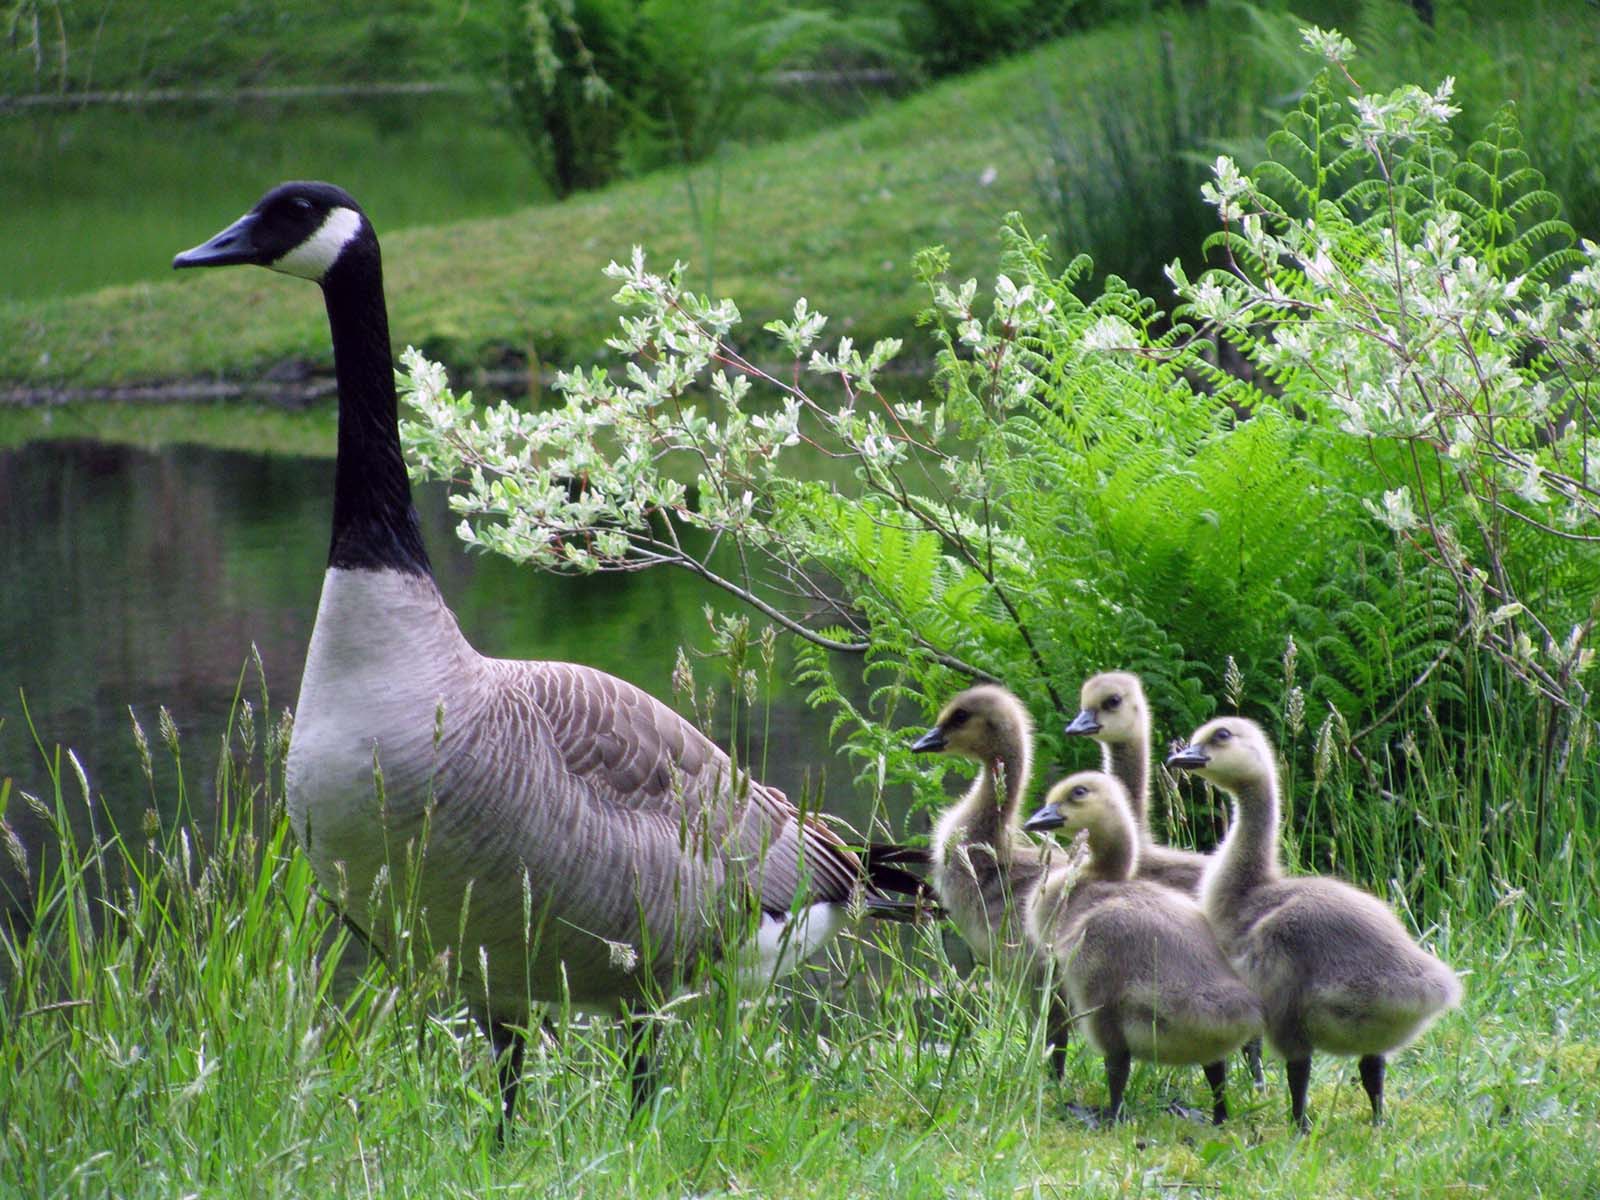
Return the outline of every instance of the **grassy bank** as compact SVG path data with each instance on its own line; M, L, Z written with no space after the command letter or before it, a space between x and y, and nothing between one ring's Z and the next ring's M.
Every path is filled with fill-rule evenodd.
M510 356L560 365L608 355L602 343L615 324L602 267L642 243L657 261L686 260L693 285L737 298L753 329L803 295L835 318L830 334L915 336L914 317L925 301L908 265L917 249L940 242L950 248L955 276L992 274L1001 216L1015 208L1040 232L1052 229L1052 194L1098 180L1090 195L1149 186L1151 156L1203 153L1205 146L1131 143L1125 112L1153 87L1175 86L1185 94L1232 89L1246 127L1264 106L1286 103L1310 67L1292 49L1292 20L1280 25L1222 5L1171 19L1169 44L1155 23L1076 36L974 76L940 86L826 133L739 153L690 171L674 170L512 215L423 228L383 229L394 337L461 365ZM324 362L329 354L321 309L300 284L258 271L234 271L0 307L0 383L33 388L256 373L287 358ZM1363 43L1368 84L1459 74L1458 96L1476 119L1506 100L1521 98L1535 160L1572 177L1551 182L1569 200L1579 232L1591 232L1592 166L1600 157L1600 120L1592 89L1600 25L1583 6L1540 4L1491 17L1441 4L1439 32L1423 37L1410 17L1375 6ZM1109 269L1124 269L1134 246L1149 251L1150 231L1112 221L1108 244L1088 246ZM162 256L205 238L278 178L239 178L236 198ZM1249 62L1247 82L1215 75L1215 56ZM1179 54L1176 83L1160 76L1164 44ZM217 317L248 312L248 323Z
M662 1089L652 1110L629 1125L616 1028L569 1023L530 1055L523 1113L504 1148L494 1145L495 1085L486 1050L456 1000L475 969L418 954L392 972L364 959L321 900L280 816L283 733L263 695L238 711L215 795L196 785L184 798L191 825L110 829L63 757L54 796L7 798L43 819L51 866L40 872L37 846L8 845L32 860L32 933L0 933L0 1051L8 1084L0 1096L0 1189L11 1195L481 1195L496 1191L571 1196L1138 1196L1577 1196L1600 1187L1592 1130L1600 1119L1600 1030L1586 1007L1600 981L1592 920L1573 921L1537 896L1508 896L1491 910L1448 913L1425 930L1430 944L1466 975L1468 1001L1392 1066L1390 1124L1371 1130L1351 1063L1319 1058L1312 1086L1313 1135L1290 1136L1280 1067L1259 1095L1238 1070L1230 1082L1236 1118L1220 1131L1166 1114L1168 1099L1201 1102L1198 1072L1135 1069L1127 1125L1096 1133L1062 1115L1064 1100L1102 1096L1101 1066L1080 1046L1059 1089L1042 1069L1037 997L989 975L957 968L934 929L843 939L826 965L754 1002L741 1002L715 979L663 1015ZM179 747L152 730L151 799L183 790ZM90 824L99 844L79 849L65 830Z

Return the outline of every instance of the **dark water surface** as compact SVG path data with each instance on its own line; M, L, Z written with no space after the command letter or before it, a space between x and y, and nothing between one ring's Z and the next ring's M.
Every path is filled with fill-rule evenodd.
M13 779L8 819L36 857L46 833L16 792L50 796L49 774L28 730L21 695L43 747L75 750L98 801L121 828L135 831L152 801L131 734L130 706L155 745L157 807L170 810L176 793L170 759L157 740L158 708L166 705L180 731L191 809L201 818L211 810L219 740L252 644L259 648L274 710L294 703L326 559L333 460L173 446L152 450L90 442L38 442L0 453L0 780ZM723 595L684 573L662 572L577 579L557 578L462 550L439 487L419 492L424 531L441 589L476 648L497 656L575 659L618 674L670 702L676 648L708 646L704 604L732 607ZM826 770L821 799L830 810L860 821L867 801L852 790L846 765L828 751L826 715L808 711L795 691L778 688L771 697L770 725L763 741L759 699L755 735L744 754L764 778L798 798ZM0 855L0 904L15 905L16 869ZM67 798L81 832L87 827L74 775L66 768ZM696 670L703 685L718 668L704 662ZM729 711L725 687L717 723ZM726 745L726 725L711 732Z

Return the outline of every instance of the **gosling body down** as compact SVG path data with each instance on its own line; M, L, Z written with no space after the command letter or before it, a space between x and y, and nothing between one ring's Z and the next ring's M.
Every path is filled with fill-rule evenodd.
M489 659L469 646L435 584L414 509L398 434L397 405L378 241L366 217L348 193L324 183L288 183L269 191L243 218L173 262L177 268L253 264L312 280L322 288L333 346L339 406L330 554L303 677L286 771L289 817L322 887L381 951L393 952L394 909L409 902L435 950L456 954L465 996L500 1051L506 1115L514 1101L523 1029L548 1005L616 1014L667 997L701 961L735 956L752 974L784 970L819 947L842 925L853 897L878 895L859 861L824 824L802 816L780 791L736 775L727 756L695 727L642 690L579 664Z
M1202 885L1201 905L1236 970L1263 1000L1268 1044L1286 1059L1293 1122L1307 1129L1306 1098L1312 1051L1360 1057L1360 1075L1376 1122L1382 1119L1386 1056L1420 1036L1437 1016L1460 1002L1462 985L1448 966L1418 946L1386 904L1362 890L1326 877L1284 877L1278 859L1279 808L1274 751L1262 729L1244 718L1223 718L1204 725L1168 763L1201 775L1233 795L1233 822Z
M1057 984L1086 1039L1104 1058L1109 1097L1108 1116L1118 1119L1131 1058L1167 1065L1202 1064L1212 1092L1214 1123L1227 1119L1224 1057L1261 1033L1263 1017L1261 1002L1229 966L1197 902L1181 892L1135 875L1141 846L1124 787L1113 775L1093 771L1078 773L1052 787L1042 808L1023 826L1029 830L1087 831L1090 858L1086 866L1063 866L1051 872L1028 900L1024 921L1029 942L1053 960Z

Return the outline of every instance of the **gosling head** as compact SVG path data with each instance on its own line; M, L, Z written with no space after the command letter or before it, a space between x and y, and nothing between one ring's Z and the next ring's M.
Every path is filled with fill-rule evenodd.
M1275 770L1275 759L1271 743L1264 731L1255 722L1239 717L1224 717L1212 721L1201 727L1191 738L1188 744L1168 757L1167 765L1173 768L1189 770L1231 792L1237 792L1240 787L1254 785L1273 778Z
M986 684L967 689L949 701L940 714L936 724L913 742L910 749L920 752L946 752L989 763L1020 743L1025 749L1031 734L1031 721L1020 701L1002 686Z
M244 264L252 264L320 282L352 247L360 246L375 254L378 245L367 219L353 198L340 188L321 182L286 182L267 192L250 211L207 241L174 257L173 265L176 269Z
M1122 745L1147 737L1148 708L1139 676L1124 672L1105 672L1090 677L1082 686L1080 693L1080 710L1064 730L1067 735L1091 737L1104 744Z
M1025 831L1040 832L1059 830L1072 834L1088 829L1091 844L1100 845L1114 839L1128 840L1132 821L1126 789L1115 777L1100 771L1084 771L1076 773L1057 783L1047 793L1044 803L1022 826Z

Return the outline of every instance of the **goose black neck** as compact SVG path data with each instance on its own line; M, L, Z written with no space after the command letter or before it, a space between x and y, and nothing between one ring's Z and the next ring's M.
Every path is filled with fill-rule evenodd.
M337 455L329 566L350 569L390 569L422 576L431 576L399 440L397 402L378 243L368 230L344 251L322 280L334 354L339 404Z

